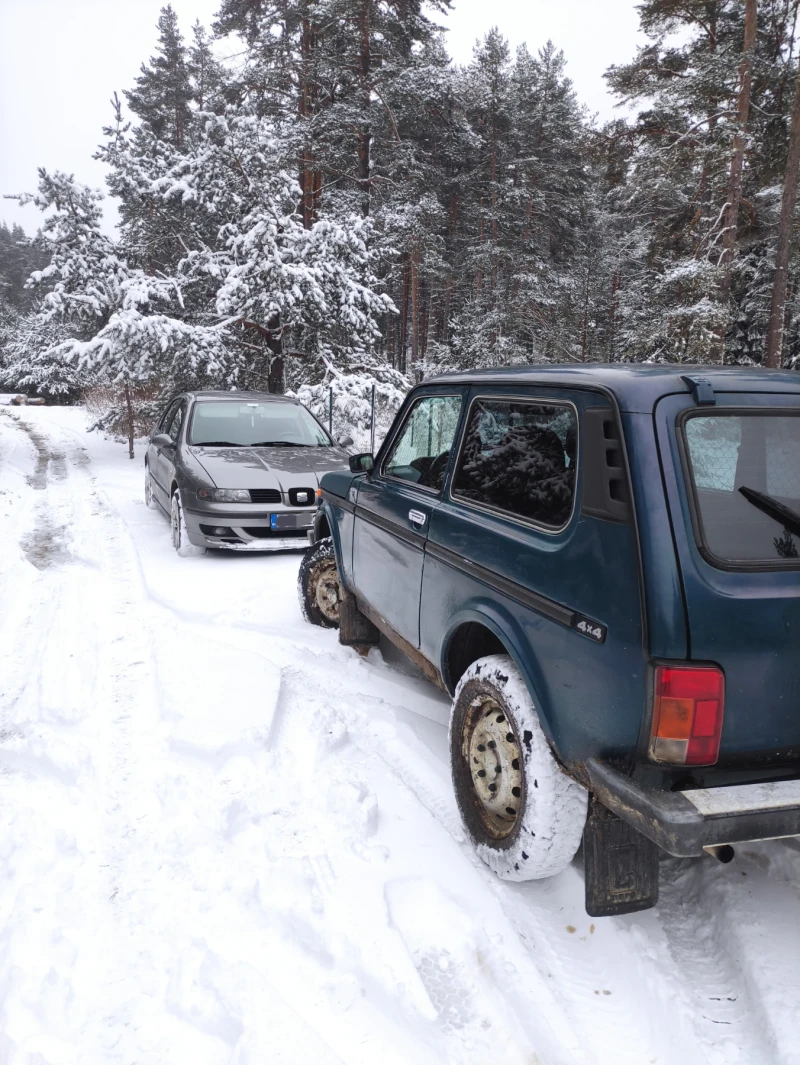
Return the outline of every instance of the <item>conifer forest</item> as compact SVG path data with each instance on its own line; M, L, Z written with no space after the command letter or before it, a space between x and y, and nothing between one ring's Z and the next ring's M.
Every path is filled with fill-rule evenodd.
M96 387L111 391L108 425L135 407L145 415L176 390L194 386L294 391L319 413L332 386L342 420L362 425L373 385L388 416L411 383L447 369L539 362L661 362L795 365L800 359L800 271L796 203L800 150L800 69L797 46L798 0L644 0L637 8L646 44L605 76L620 105L616 119L601 124L575 95L559 42L531 42L513 52L497 29L477 42L469 65L454 65L447 54L447 0L222 0L213 25L182 27L170 5L161 10L152 50L134 83L113 96L97 152L109 172L107 191L83 187L67 173L41 170L19 199L42 208L41 229L28 237L14 223L14 202L5 201L0 239L0 388L73 399ZM112 236L102 217L103 194L116 198L120 222Z

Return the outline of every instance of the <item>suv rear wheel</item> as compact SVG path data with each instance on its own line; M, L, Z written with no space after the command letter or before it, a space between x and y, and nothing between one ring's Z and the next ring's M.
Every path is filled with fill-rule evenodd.
M451 768L456 797L464 825L481 859L501 878L518 881L543 878L557 874L567 866L579 848L587 814L588 793L562 771L550 748L523 679L512 660L506 655L491 655L475 661L463 675L456 690L450 729Z
M298 595L303 616L306 621L321 627L338 628L342 590L337 569L333 543L329 536L318 541L307 550L301 562L298 578Z

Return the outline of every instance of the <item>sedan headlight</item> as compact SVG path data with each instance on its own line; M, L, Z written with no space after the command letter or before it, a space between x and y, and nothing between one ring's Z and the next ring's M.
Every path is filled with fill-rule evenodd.
M225 503L251 503L251 498L248 490L214 489L199 488L197 494L199 499L206 501Z

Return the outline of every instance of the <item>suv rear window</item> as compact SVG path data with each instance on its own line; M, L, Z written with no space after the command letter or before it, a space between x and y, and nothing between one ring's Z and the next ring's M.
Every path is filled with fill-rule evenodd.
M682 424L702 545L717 561L738 563L800 562L800 412L739 412L690 415Z
M577 439L577 419L573 406L488 398L475 400L472 406L452 490L453 496L555 529L566 526L573 509Z

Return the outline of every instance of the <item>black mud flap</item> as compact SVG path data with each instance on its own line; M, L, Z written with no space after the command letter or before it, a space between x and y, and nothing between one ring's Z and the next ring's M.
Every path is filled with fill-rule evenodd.
M380 631L361 611L358 606L355 597L345 593L340 603L339 620L339 641L342 645L354 647L378 645L380 637Z
M655 905L658 900L658 848L653 842L592 798L583 837L586 911L589 916L598 917L620 915L647 909Z

